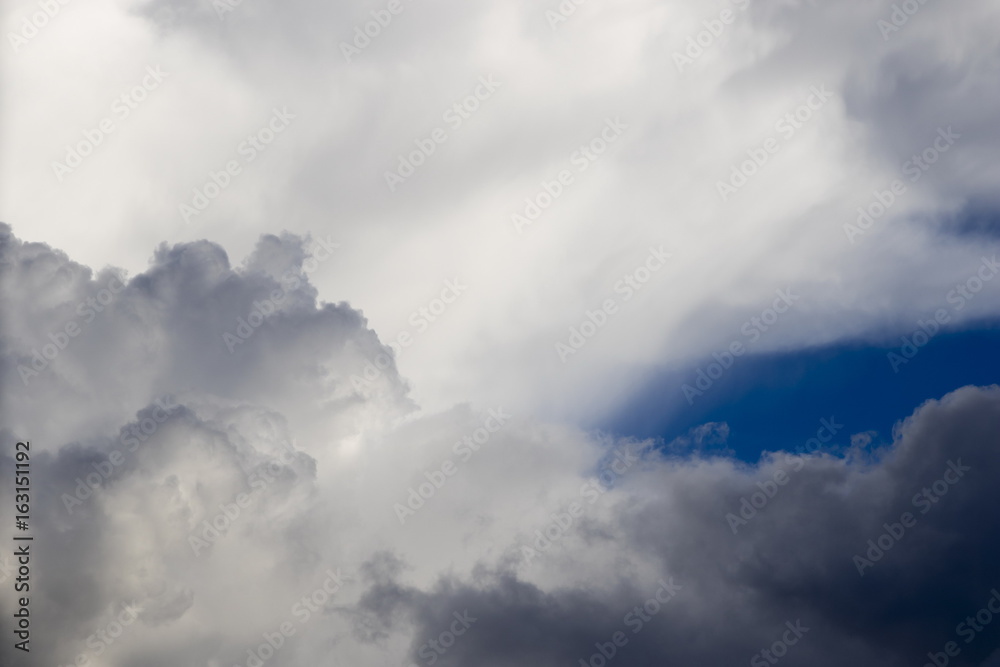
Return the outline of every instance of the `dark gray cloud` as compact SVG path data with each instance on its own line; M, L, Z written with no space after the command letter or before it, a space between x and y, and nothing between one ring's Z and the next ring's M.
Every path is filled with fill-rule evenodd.
M437 658L438 665L579 664L619 629L629 638L614 660L618 664L743 664L782 637L787 620L810 628L781 661L790 665L911 665L955 640L962 651L950 664L979 665L996 650L1000 636L1000 617L980 633L955 634L958 624L984 607L1000 582L1000 543L992 528L1000 519L994 480L1000 471L1000 389L967 387L922 407L900 425L895 443L868 460L776 454L752 469L733 469L726 458L664 462L626 479L626 495L614 507L605 536L593 531L587 538L620 555L619 567L602 572L600 581L545 590L509 571L495 570L476 581L443 580L435 589L423 592L400 586L391 576L371 587L359 603L373 618L388 619L406 612L418 629L411 658L416 664L428 664L419 649L448 629L452 612L467 610L478 619L473 629ZM681 585L681 592L637 633L638 622L624 623L627 612L655 595L661 578ZM902 514L909 512L915 520L887 550L870 565L856 563L885 532L885 523L898 532ZM776 494L732 532L725 515L740 512L741 500L766 491L769 479ZM647 557L655 564L653 573L639 578L628 564ZM574 551L569 561L586 561L587 551ZM785 471L784 484L773 484L775 471ZM927 498L914 498L928 488Z

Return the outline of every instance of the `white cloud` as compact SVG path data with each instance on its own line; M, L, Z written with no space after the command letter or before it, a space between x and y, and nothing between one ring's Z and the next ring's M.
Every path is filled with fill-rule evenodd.
M399 360L420 404L432 411L466 399L569 412L610 411L609 391L595 397L586 388L612 381L621 369L688 363L711 352L772 290L790 283L806 292L813 322L794 323L766 343L774 349L883 333L932 306L930 293L959 278L980 251L961 241L941 241L937 230L917 220L991 200L993 176L988 158L994 104L981 38L996 20L986 3L925 7L886 43L875 25L889 5L843 8L812 3L667 5L636 1L609 7L584 5L553 33L541 5L503 3L458 8L438 3L409 4L351 64L336 46L371 17L367 8L300 2L278 5L244 2L220 20L208 4L109 2L68 7L3 67L11 95L5 125L4 216L18 228L30 224L36 238L67 245L87 264L123 263L134 274L152 243L208 237L242 256L255 236L279 228L339 239L352 249L313 279L326 298L346 299L361 308L383 334L392 337L444 279L459 276L470 284L470 296ZM679 248L674 277L657 286L569 371L548 351L594 294L628 268L642 248L661 242ZM844 242L843 225L856 219L855 209L899 175L900 165L949 124L964 137L866 236L863 249ZM513 234L509 219L610 117L623 117L630 129L523 236ZM51 165L149 65L159 65L171 75L64 184L51 175ZM396 193L388 193L383 175L484 74L504 84ZM202 213L185 226L177 208L234 156L241 141L264 125L274 106L288 106L297 120ZM719 201L715 185L771 132L776 120L797 108L814 84L835 94L728 203ZM694 63L678 73L672 57L728 7L735 18ZM989 295L974 314L995 314L998 301ZM883 294L878 313L867 308L863 294ZM895 258L891 272L880 269L887 252ZM21 13L10 10L7 23L15 26Z

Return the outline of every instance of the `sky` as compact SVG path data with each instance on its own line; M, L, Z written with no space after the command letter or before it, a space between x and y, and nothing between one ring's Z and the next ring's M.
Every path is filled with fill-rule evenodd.
M4 619L0 663L16 665L271 667L342 663L363 667L664 664L1000 666L1000 544L995 537L1000 436L999 134L1000 7L986 0L822 3L811 0L623 0L617 3L409 0L322 3L315 0L13 0L2 7L0 126L0 610ZM21 477L19 450L30 458L29 527L18 529ZM18 582L17 554L31 535L30 582ZM17 635L20 609L30 609L30 644Z

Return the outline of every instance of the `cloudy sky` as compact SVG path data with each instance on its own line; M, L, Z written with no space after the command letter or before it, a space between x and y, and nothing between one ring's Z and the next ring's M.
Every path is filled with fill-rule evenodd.
M13 0L3 5L0 116L0 600L3 665L118 667L562 665L1000 665L1000 486L1000 216L1000 87L1000 6L993 2L760 0L564 2L394 0L324 3L314 0ZM30 529L15 529L16 442L30 442ZM17 592L16 536L31 535L30 590ZM17 650L10 622L28 595L31 652Z

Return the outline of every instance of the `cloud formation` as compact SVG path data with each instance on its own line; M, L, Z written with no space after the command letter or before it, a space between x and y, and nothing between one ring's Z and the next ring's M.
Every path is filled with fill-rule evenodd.
M802 317L790 318L759 341L757 353L795 350L849 340L883 341L911 330L984 255L996 252L995 35L999 17L989 0L947 4L881 0L860 6L790 0L777 2L650 0L565 6L500 0L472 5L402 0L398 14L381 5L353 4L107 0L64 7L1 67L10 91L5 136L3 220L31 226L36 239L70 247L86 265L121 264L135 274L150 245L213 239L237 257L251 253L255 238L276 228L337 240L352 249L311 277L320 295L359 304L387 341L412 329L408 318L455 278L469 286L468 295L397 359L420 405L437 412L466 399L571 419L615 413L641 374L659 366L690 368L728 343L741 323L761 310L776 289L795 288L802 296ZM648 247L663 244L673 260L566 369L554 347L642 261ZM158 66L165 76L62 182L51 170L90 133ZM526 228L511 221L566 170L574 182ZM998 298L992 290L976 299L952 324L957 329L998 313ZM415 150L423 164L391 191L386 181ZM922 156L948 128L960 137L931 163ZM608 118L628 127L602 150L597 142ZM735 172L753 172L725 202L718 193ZM6 27L17 32L31 4L5 11ZM850 234L860 208L876 212L861 237ZM267 134L275 108L294 116L280 133ZM781 141L763 164L747 163L771 137ZM179 208L208 197L207 207L186 219ZM808 115L799 113L815 90L827 91ZM493 94L474 97L482 79L495 82ZM347 59L343 44L361 50Z
M881 449L827 417L817 434L830 442L818 452L768 454L752 466L725 455L726 426L708 424L674 443L639 442L589 434L494 406L461 405L432 414L417 414L388 348L353 307L320 302L304 268L323 245L289 234L263 236L241 265L234 267L221 247L205 241L157 248L146 271L125 280L106 306L100 296L116 270L94 272L44 244L22 242L5 228L0 248L3 277L2 330L4 438L31 440L34 490L32 615L38 629L30 664L69 664L79 656L108 665L301 665L333 660L357 665L560 664L729 664L778 657L787 665L915 665L953 640L961 650L952 664L996 664L997 624L975 619L1000 583L995 480L1000 462L1000 388L966 387L916 408ZM18 371L72 319L81 330L26 383ZM276 306L231 354L223 338L267 298ZM88 322L76 309L90 298L103 308ZM368 380L363 369L382 355L389 360ZM0 459L2 478L13 476L13 458ZM14 524L10 504L2 505L0 525ZM396 505L413 508L402 521Z

